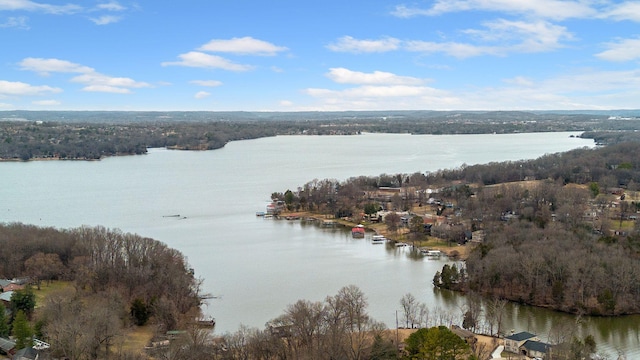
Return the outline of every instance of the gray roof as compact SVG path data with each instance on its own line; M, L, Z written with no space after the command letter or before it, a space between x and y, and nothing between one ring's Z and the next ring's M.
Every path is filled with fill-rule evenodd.
M529 340L528 340L521 346L530 351L534 351L542 353L546 353L551 346L550 344L545 343L537 341Z
M10 280L4 279L0 279L0 288L8 285L12 283Z
M13 293L13 291L6 291L8 292L4 292L0 293L0 300L3 300L9 302Z
M0 350L1 348L4 352L8 352L15 347L16 343L8 339L0 337Z
M528 332L520 332L506 337L506 339L511 340L518 341L518 342L536 337L536 335Z
M37 359L38 357L38 352L34 349L30 347L28 347L17 351L13 357L12 360Z

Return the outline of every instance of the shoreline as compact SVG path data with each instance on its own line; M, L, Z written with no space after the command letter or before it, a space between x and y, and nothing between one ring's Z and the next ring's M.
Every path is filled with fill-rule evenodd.
M413 241L408 239L403 238L409 234L406 232L398 232L395 234L388 232L384 223L356 222L343 218L336 218L330 215L325 215L317 213L305 211L284 211L277 215L277 218L287 220L310 218L319 221L323 221L330 220L348 228L360 225L364 227L366 231L372 232L378 235L382 235L389 240L395 243L402 242L412 245ZM469 242L465 245L447 245L446 241L436 237L428 236L426 240L421 240L417 241L415 247L419 249L426 248L432 250L439 250L452 259L460 261L464 261L468 258L469 254L475 247L475 243Z

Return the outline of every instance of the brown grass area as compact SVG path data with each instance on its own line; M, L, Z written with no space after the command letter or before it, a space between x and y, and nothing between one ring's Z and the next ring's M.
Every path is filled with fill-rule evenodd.
M38 307L43 303L47 296L55 292L62 291L69 291L74 290L72 282L68 281L52 281L50 282L44 281L41 282L40 290L38 290L36 286L32 287L35 297L36 301L36 307Z
M122 349L127 352L134 352L142 354L144 353L144 349L150 342L154 334L153 325L146 325L144 326L134 326L125 336L125 340L122 346Z
M485 359L490 358L491 354L496 347L502 343L503 341L497 338L483 335L476 335L477 342L475 348L477 352L476 354L481 356L479 358ZM389 329L384 332L384 337L391 340L395 343L397 338L400 344L403 344L410 335L419 329Z
M141 326L143 327L134 326L124 333L124 342L121 349L128 352L133 352L143 354L145 346L147 346L154 335L153 326L151 325ZM73 283L69 281L53 281L49 283L42 281L40 291L34 285L33 289L36 299L36 308L42 305L47 297L57 292L64 291L69 291L74 292Z

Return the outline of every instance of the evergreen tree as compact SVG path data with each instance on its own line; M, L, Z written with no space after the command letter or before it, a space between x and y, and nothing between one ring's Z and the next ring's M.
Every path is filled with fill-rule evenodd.
M36 302L35 295L31 286L27 285L24 289L15 291L13 293L10 300L13 311L22 311L29 319L34 309Z
M0 337L2 337L6 338L10 335L10 330L8 322L8 317L6 313L4 308L0 308Z
M16 348L21 349L32 346L33 331L28 322L27 316L22 310L18 310L15 317L13 324L13 330L12 334L16 341Z

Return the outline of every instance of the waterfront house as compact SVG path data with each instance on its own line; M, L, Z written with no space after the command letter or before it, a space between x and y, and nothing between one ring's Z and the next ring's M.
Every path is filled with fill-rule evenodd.
M535 334L527 332L520 332L511 335L505 338L505 350L509 352L517 354L520 353L520 348L526 341L531 340L535 340L539 341Z
M477 342L477 340L476 335L472 332L468 330L462 328L456 325L451 325L450 329L453 333L457 335L467 343L467 344L472 345Z
M549 351L552 345L543 342L532 340L527 340L524 344L520 346L519 351L522 354L532 358L544 358Z

